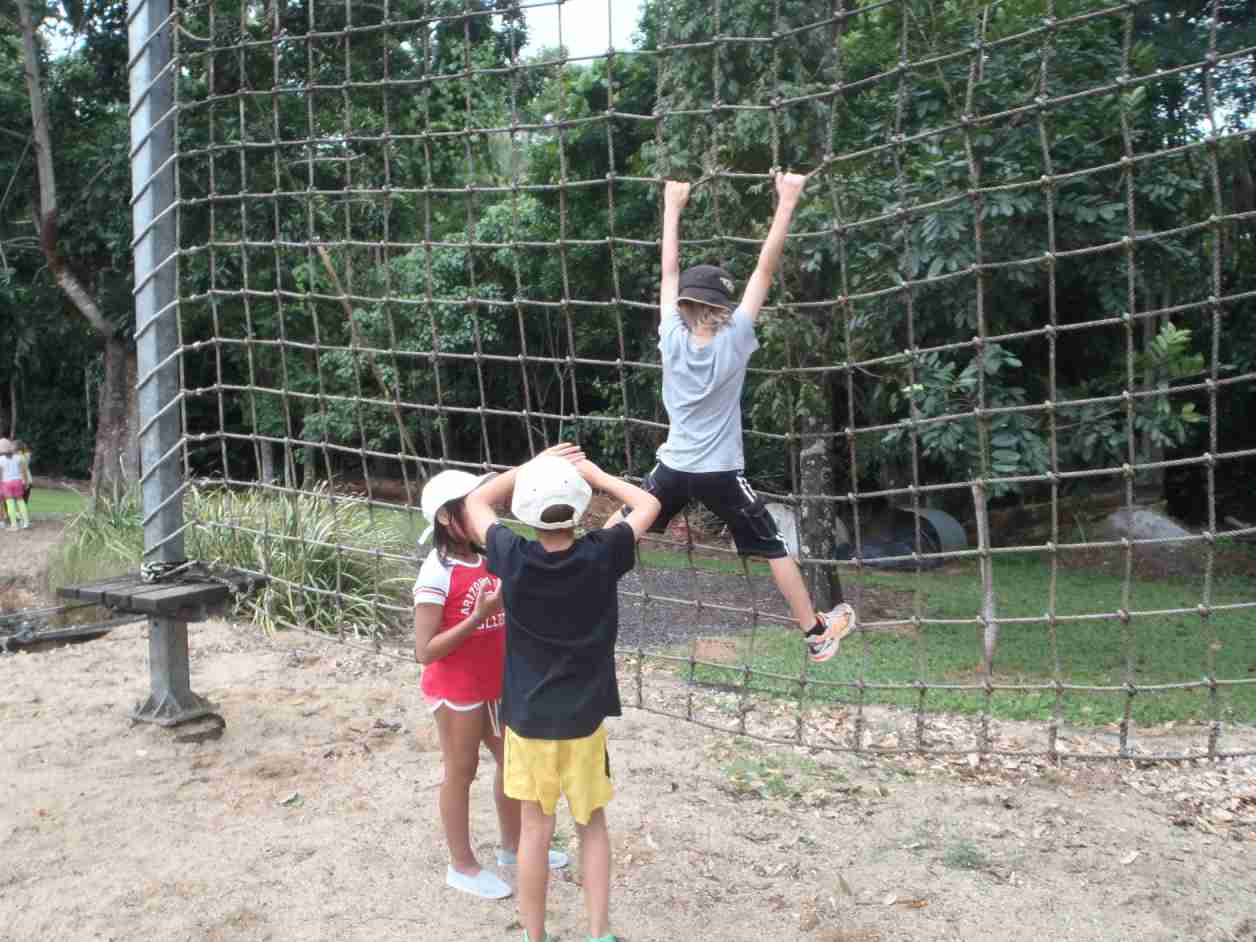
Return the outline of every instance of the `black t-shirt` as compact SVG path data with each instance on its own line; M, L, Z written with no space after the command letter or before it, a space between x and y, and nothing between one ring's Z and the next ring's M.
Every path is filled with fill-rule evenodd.
M607 716L621 715L614 656L618 627L617 581L635 565L635 537L628 523L587 533L566 550L549 553L537 542L527 540L499 523L489 528L486 553L488 570L501 579L507 626L502 711L504 724L525 738L555 740L580 738L592 734Z

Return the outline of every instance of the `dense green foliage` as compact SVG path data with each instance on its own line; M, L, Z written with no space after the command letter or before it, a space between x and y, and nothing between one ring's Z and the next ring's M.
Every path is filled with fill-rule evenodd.
M50 272L35 227L38 186L20 36L12 4L0 13L0 195L0 390L0 412L7 427L17 398L17 434L34 446L35 471L85 477L90 472L98 390L102 374L100 340L65 298ZM46 44L41 51L59 194L57 237L61 252L121 337L132 331L131 275L125 3L91 0L87 5L47 6L45 38L65 48L74 30L73 53L51 58ZM32 3L37 14L45 7Z
M1137 158L1200 141L1210 132L1202 69L1110 88L1123 69L1135 80L1207 57L1209 3L1163 0L1073 23L1095 0L1056 2L1057 29L1044 33L1041 0L991 4L906 0L812 28L814 4L729 0L718 24L697 0L643 6L638 41L643 49L694 43L656 55L624 54L585 65L560 64L553 50L522 56L527 24L505 0L407 0L384 7L323 5L219 0L183 10L180 77L181 313L185 355L189 430L269 436L268 455L243 440L206 439L191 454L196 472L249 481L291 440L288 467L309 477L361 473L369 451L377 474L400 475L395 454L507 463L558 437L577 437L610 468L643 472L661 435L656 427L600 419L663 421L656 369L578 364L569 358L653 362L657 261L658 175L703 179L686 217L686 262L721 260L744 280L772 211L771 188L758 176L776 166L819 171L808 188L755 366L775 370L876 360L851 371L751 375L746 413L755 430L878 428L832 448L830 491L907 482L912 434L901 420L1193 384L1212 366L1214 266L1226 296L1256 288L1256 248L1249 219L1181 232L1181 226L1256 207L1249 143L1234 137L1215 149L1216 188L1207 147L1119 166L1127 150ZM63 246L124 333L130 328L124 15L120 4L49 8L78 39L46 64L61 183ZM0 172L18 181L0 216L5 248L0 303L23 316L0 319L0 381L19 376L23 434L34 438L39 462L77 473L88 464L83 398L97 351L52 284L29 235L32 162L23 156L23 95L16 44L0 42ZM1056 409L1060 470L1102 467L1204 449L1209 397L1193 392ZM918 427L922 483L1046 472L1051 463L1049 415L1007 411L980 425L971 417ZM1223 133L1244 128L1256 96L1249 58L1224 58L1256 40L1250 2L1222 2L1212 91ZM1221 377L1256 371L1250 299L1221 308ZM1250 445L1251 382L1226 388L1217 401L1221 451ZM789 490L795 454L752 434L747 462L762 485ZM1057 336L1010 337L979 350L966 339L1038 329L1055 318ZM1121 325L1128 310L1175 309L1174 314ZM773 45L714 37L783 36ZM973 276L976 254L999 268ZM979 64L967 51L975 40L987 46ZM1075 95L1038 112L1023 106ZM1011 116L964 124L964 114ZM393 416L400 399L408 444ZM527 419L476 410L530 411ZM328 34L352 25L351 41Z

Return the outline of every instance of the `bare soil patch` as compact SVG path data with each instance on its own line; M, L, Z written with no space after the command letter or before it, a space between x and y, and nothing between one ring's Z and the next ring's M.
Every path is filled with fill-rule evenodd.
M192 626L193 686L216 701L228 725L220 741L175 743L171 731L128 723L128 710L147 690L144 630L125 629L92 644L0 659L0 747L7 764L0 791L0 939L389 940L518 939L513 903L473 901L443 887L444 849L434 802L442 771L433 723L420 700L413 664L294 635L269 639L252 627L215 622ZM1256 765L1239 761L1204 768L1137 771L1127 764L1055 769L1036 763L973 765L965 761L879 760L766 745L631 708L612 724L614 924L630 942L700 938L834 940L1238 939L1251 929L1251 852L1256 840ZM578 867L553 882L552 926L561 940L582 938ZM481 859L491 859L495 829L486 756L473 793L473 831ZM685 695L672 678L647 677L651 705ZM572 826L560 815L560 841L573 842Z
M65 526L65 521L33 519L30 528L25 530L0 529L0 610L13 610L48 601L49 593L44 581L48 555L60 539Z

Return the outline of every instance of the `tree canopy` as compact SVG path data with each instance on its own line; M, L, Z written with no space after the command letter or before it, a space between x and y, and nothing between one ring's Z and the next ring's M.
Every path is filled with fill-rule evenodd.
M826 442L825 494L908 484L914 438L921 484L1120 466L1132 460L1147 461L1206 449L1214 343L1220 379L1256 373L1250 299L1210 302L1251 292L1256 277L1251 146L1256 10L1250 0L1162 0L1109 9L1090 0L831 5L724 0L715 21L710 5L692 0L644 4L635 49L585 63L566 62L561 50L528 51L523 12L503 0L407 0L382 6L216 0L183 6L179 23L181 309L188 430L210 436L192 453L196 472L244 481L263 475L361 474L364 457L382 474L401 473L394 456L507 464L543 444L574 436L611 469L643 473L663 432L655 339L660 177L701 180L686 216L684 262L721 261L744 281L772 213L772 168L813 171L747 388L748 441L748 465L768 490L799 490L798 452L771 435L804 432ZM74 37L56 56L43 46L61 197L61 250L89 282L121 337L131 329L124 7L117 3L49 7L47 23ZM90 464L82 403L98 357L91 333L69 316L32 240L30 131L17 48L0 40L0 169L10 185L0 216L0 305L19 313L0 325L0 377L22 390L20 424L43 462L79 474ZM1251 381L1224 386L1215 399L1220 450L1251 447Z

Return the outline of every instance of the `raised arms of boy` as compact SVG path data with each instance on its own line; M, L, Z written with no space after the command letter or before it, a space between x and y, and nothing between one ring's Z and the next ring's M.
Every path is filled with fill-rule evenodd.
M507 471L491 479L467 495L464 505L465 517L472 537L476 544L484 547L487 543L487 534L490 527L499 520L495 508L507 502L513 493L517 468L512 468Z
M634 508L626 519L637 539L647 530L661 510L661 505L655 497L642 489L605 472L585 458L580 446L564 443L548 448L543 454L552 455L572 462L578 472L595 489L605 491L615 499ZM465 504L466 516L471 533L476 542L482 546L486 543L488 530L498 519L495 507L506 502L512 496L517 469L513 468L487 482L467 496Z
M509 502L513 492L518 468L513 468L491 479L467 495L465 502L466 519L473 539L480 546L486 545L488 529L499 520L495 508ZM579 446L568 443L561 443L545 450L540 454L555 456L576 464L586 460Z
M661 510L661 504L656 497L639 487L605 472L586 459L576 466L580 474L594 489L603 491L625 506L632 508L625 518L617 510L607 521L604 528L618 524L621 520L628 523L632 529L636 540L640 539L654 522Z
M807 179L804 174L778 173L776 177L777 207L766 239L761 249L756 269L748 281L740 306L752 320L756 320L767 297L782 254L791 219L799 201ZM666 253L666 241L663 248ZM664 231L666 240L666 225Z
M686 182L666 181L664 193L664 214L662 238L661 263L660 308L665 309L675 307L678 298L680 270L679 257L679 230L680 218L688 199L691 185Z

